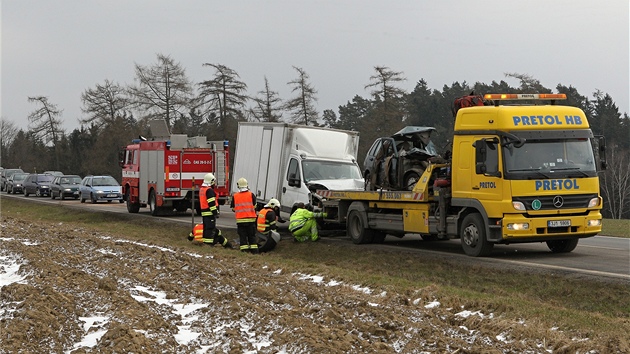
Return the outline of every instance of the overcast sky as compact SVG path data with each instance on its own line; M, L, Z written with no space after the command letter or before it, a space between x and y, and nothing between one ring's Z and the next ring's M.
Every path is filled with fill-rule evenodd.
M290 81L298 78L293 66L304 69L318 93L317 111L329 109L336 111L356 95L368 98L370 93L364 89L376 66L386 66L408 78L400 87L410 92L419 80L424 79L433 90L455 82L482 83L505 80L513 87L520 85L517 80L505 77L505 73L527 74L539 80L545 87L554 88L558 84L575 86L581 94L590 97L597 90L610 94L622 113L629 112L629 0L530 0L526 1L392 0L241 0L185 0L177 1L155 0L1 0L1 117L27 129L27 115L39 107L27 101L27 96L46 96L63 111L61 118L67 131L79 127L78 119L82 117L80 96L84 91L108 80L124 85L134 83L134 64L149 66L157 63L156 53L168 55L183 66L189 79L195 83L212 78L214 70L202 63L222 64L236 71L247 85L250 96L261 90L266 76L272 89L284 100L292 97Z

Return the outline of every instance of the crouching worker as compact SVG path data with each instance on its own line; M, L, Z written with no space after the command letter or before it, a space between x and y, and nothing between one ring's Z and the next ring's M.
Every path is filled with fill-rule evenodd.
M232 248L232 244L227 239L223 237L221 231L216 228L216 217L218 213L216 199L216 195L212 186L216 183L216 179L212 173L209 173L204 176L204 180L201 186L199 194L201 214L203 222L203 228L201 242L208 245L220 244L226 248ZM196 231L197 227L196 226L189 238L189 240L198 240L198 230Z
M277 199L273 198L259 211L257 218L257 226L259 250L261 252L267 252L273 250L281 239L279 234L277 231L277 223L280 207L280 203Z
M305 208L304 203L299 202L297 208L290 218L289 229L297 242L303 242L308 240L315 241L319 240L318 230L316 218L323 218L327 217L327 214L322 212L313 212Z

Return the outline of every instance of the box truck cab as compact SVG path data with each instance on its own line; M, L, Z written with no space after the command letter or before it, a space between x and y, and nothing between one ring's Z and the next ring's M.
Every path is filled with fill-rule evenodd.
M290 214L298 202L319 205L319 200L314 191L323 189L346 190L364 190L364 180L356 160L359 140L358 132L282 123L268 123L240 122L238 128L233 175L233 190L237 190L236 181L243 176L248 182L249 189L256 194L259 205L263 205L272 198L277 198L282 206L281 211Z

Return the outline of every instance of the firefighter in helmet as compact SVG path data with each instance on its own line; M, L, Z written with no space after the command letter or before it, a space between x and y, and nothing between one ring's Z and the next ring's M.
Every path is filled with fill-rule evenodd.
M204 243L213 245L218 243L222 245L226 248L232 248L232 244L227 239L223 237L221 231L216 228L216 217L218 213L216 199L216 194L213 187L216 182L215 176L211 173L207 173L205 176L199 192L200 198L200 206L203 223L203 236L201 240Z
M257 217L256 210L256 201L257 199L254 193L249 190L247 180L244 178L239 178L237 181L238 192L234 193L231 199L231 207L235 215L237 226L237 232L239 236L240 244L240 250L243 252L250 252L256 254L260 253L259 252L258 244L256 242L256 221Z
M258 239L260 240L259 249L260 252L268 252L275 248L275 247L281 238L277 230L277 223L280 210L280 203L277 199L273 198L258 212L257 223Z

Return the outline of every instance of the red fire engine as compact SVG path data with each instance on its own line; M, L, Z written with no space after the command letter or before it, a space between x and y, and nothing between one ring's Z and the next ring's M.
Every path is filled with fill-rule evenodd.
M136 139L121 152L122 181L123 193L129 213L137 213L140 208L148 205L152 215L175 210L180 212L184 212L195 204L195 210L199 212L199 190L205 174L212 172L216 178L215 190L220 204L223 205L229 197L229 146L228 141L206 141L206 137L197 137L189 138L185 135L173 134L167 137L161 136L154 137L153 140Z

